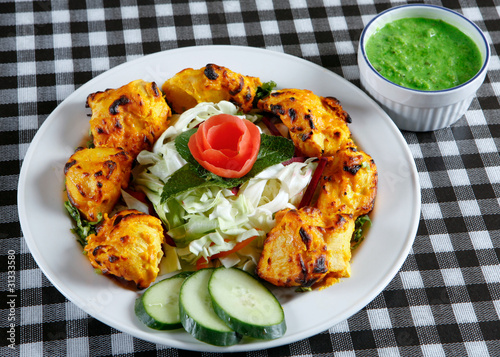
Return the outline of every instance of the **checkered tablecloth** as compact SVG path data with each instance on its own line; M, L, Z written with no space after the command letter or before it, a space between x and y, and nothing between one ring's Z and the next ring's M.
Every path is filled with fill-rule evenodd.
M220 44L260 47L295 55L323 66L359 86L356 49L363 26L377 13L407 1L336 1L332 0L248 1L120 1L21 1L0 1L0 302L0 356L104 356L113 355L210 356L214 354L183 351L143 341L109 327L86 314L58 292L41 272L26 246L19 222L16 197L20 169L25 153L38 128L61 101L81 85L114 66L147 54L186 46ZM400 271L383 291L363 309L350 318L313 337L274 349L238 354L251 356L500 356L500 101L500 63L497 54L500 48L500 4L495 0L444 0L426 2L447 7L464 14L483 30L491 44L492 56L488 74L466 114L449 128L427 133L402 132L415 159L421 184L422 208L419 228L411 251ZM11 270L15 271L15 280L9 280Z

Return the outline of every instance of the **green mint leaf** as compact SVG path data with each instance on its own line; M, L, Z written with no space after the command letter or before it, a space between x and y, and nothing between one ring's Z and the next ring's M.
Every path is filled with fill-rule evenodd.
M74 220L76 225L71 231L76 234L79 242L84 248L87 243L87 237L92 234L96 234L96 226L101 222L103 214L99 213L97 222L93 222L82 219L80 213L77 208L72 205L70 201L65 201L64 205L69 214Z
M268 167L277 164L281 163L290 159L294 156L295 150L295 146L291 140L283 137L261 134L261 143L259 153L256 161L249 173L246 175L250 178L256 175Z
M88 133L89 138L86 144L86 147L89 148L95 148L93 137L92 131L89 128L89 135Z
M264 83L260 86L257 88L256 93L255 100L259 100L264 98L268 96L277 85L274 81L270 81Z
M357 248L361 243L364 239L364 235L366 231L371 225L372 223L368 215L364 215L358 217L355 222L355 227L351 240L351 250L353 250Z
M208 174L204 177L200 176L196 167L190 163L188 163L172 174L164 186L161 196L161 202L164 203L170 198L174 197L180 194L199 187L208 186L233 187L235 186L226 186L222 180L215 182L206 178Z
M182 158L188 162L196 167L197 165L201 166L193 157L188 146L188 143L192 135L197 132L198 128L193 128L178 135L175 139L175 145L176 149Z
M224 188L232 188L241 184L241 179L226 179L210 173L207 171L206 177L200 176L197 169L195 166L188 163L172 174L164 186L161 196L161 202L162 204L166 202L170 199L178 195L196 188L214 186Z

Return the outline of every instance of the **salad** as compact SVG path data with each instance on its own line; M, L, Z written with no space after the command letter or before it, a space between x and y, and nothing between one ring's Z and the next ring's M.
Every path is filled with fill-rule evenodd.
M248 179L237 180L235 185L231 181L223 188L219 183L212 185L200 184L196 179L190 182L189 174L181 176L182 171L189 163L179 152L179 138L211 117L222 114L234 115L255 123L261 118L256 114L241 114L235 105L227 101L216 103L201 103L181 114L173 116L171 125L156 142L152 151L142 151L137 158L139 165L133 172L135 186L145 192L154 209L167 228L166 234L173 240L175 246L164 244L165 255L161 263L162 273L214 264L216 260L226 267L238 267L250 272L254 271L262 250L263 240L275 224L274 214L283 208L297 208L317 166L317 160L310 158L300 161L285 162L293 157L293 144L286 142L283 146L282 138L270 136L267 127L261 122L257 129L271 142L261 144L260 151L261 164L266 167L255 175ZM144 205L131 197L127 199L129 208L135 207L144 210ZM171 187L181 182L185 185L177 190ZM288 153L281 151L283 147L288 148Z

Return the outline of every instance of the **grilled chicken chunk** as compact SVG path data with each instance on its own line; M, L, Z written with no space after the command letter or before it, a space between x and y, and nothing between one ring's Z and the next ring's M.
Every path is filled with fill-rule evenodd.
M135 210L124 210L109 218L106 214L102 224L97 227L97 233L89 236L85 251L93 267L105 274L110 274L136 283L139 289L147 288L157 277L159 270L159 264L163 255L162 246L164 235L161 221L157 218Z
M171 110L154 82L146 82L142 80L136 80L116 89L109 89L103 92L98 92L90 94L87 99L87 105L92 109L92 116L90 122L95 147L107 147L122 148L135 158L141 150L150 150L157 139L168 127Z
M331 217L323 215L319 209L307 206L298 210L285 209L276 213L276 225L269 233L264 243L263 250L256 271L259 277L277 286L290 287L294 286L311 287L325 287L332 284L342 277L348 277L350 273L350 266L349 262L351 257L350 242L354 227L354 220L349 216L336 215Z
M129 182L132 162L133 159L123 150L114 148L97 148L89 149L79 148L69 159L65 165L64 170L67 195L72 205L78 209L88 221L97 221L99 213L109 213L113 208L115 204L121 196L121 188L126 188Z
M351 133L347 125L351 121L349 116L343 109L337 100L331 97L321 97L308 90L292 89L282 89L274 92L257 103L258 108L278 116L289 129L290 135L296 146L305 156L313 157L332 156L350 140Z
M178 73L163 84L162 89L173 110L177 113L181 113L201 102L210 102L217 103L224 100L233 102L245 112L250 111L253 107L253 103L257 88L262 84L259 78L247 76L234 72L227 68L213 64L208 64L200 69L187 68Z
M368 155L359 149L352 142L347 146L340 150L328 161L319 184L320 191L316 205L321 211L333 214L351 214L354 218L369 213L373 208L377 191L378 177L377 168L372 158Z
M329 270L322 280L313 285L313 288L317 288L322 289L339 282L340 278L346 278L350 277L351 271L350 263L351 257L351 241L355 226L355 219L350 215L337 214L329 216L330 228L329 234L324 237L328 248L333 258L331 262Z

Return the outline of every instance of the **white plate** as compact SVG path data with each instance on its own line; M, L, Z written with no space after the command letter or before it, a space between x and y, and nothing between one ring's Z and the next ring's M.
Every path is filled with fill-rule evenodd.
M319 333L346 319L360 310L382 291L395 275L406 258L415 236L420 216L420 192L416 167L404 138L388 116L360 89L337 75L313 63L288 55L256 48L229 46L207 46L176 49L149 55L118 66L96 77L74 92L56 108L39 129L26 154L20 174L18 194L19 217L26 242L34 258L46 276L62 294L90 315L119 330L148 341L186 350L230 352L265 349L291 343ZM70 230L71 222L63 206L63 166L89 130L89 109L85 108L86 97L89 93L110 88L116 88L138 78L157 82L159 86L167 79L186 67L201 68L208 63L223 65L239 73L260 77L262 81L274 80L280 88L297 88L313 90L317 95L337 97L352 119L351 128L353 135L362 148L374 158L379 170L379 191L372 217L373 225L366 240L355 252L352 259L352 277L325 290L299 294L287 289L274 289L284 308L288 329L282 338L270 341L248 340L232 347L219 347L199 342L183 331L166 332L151 330L135 319L133 305L138 293L120 287L108 278L95 273Z

